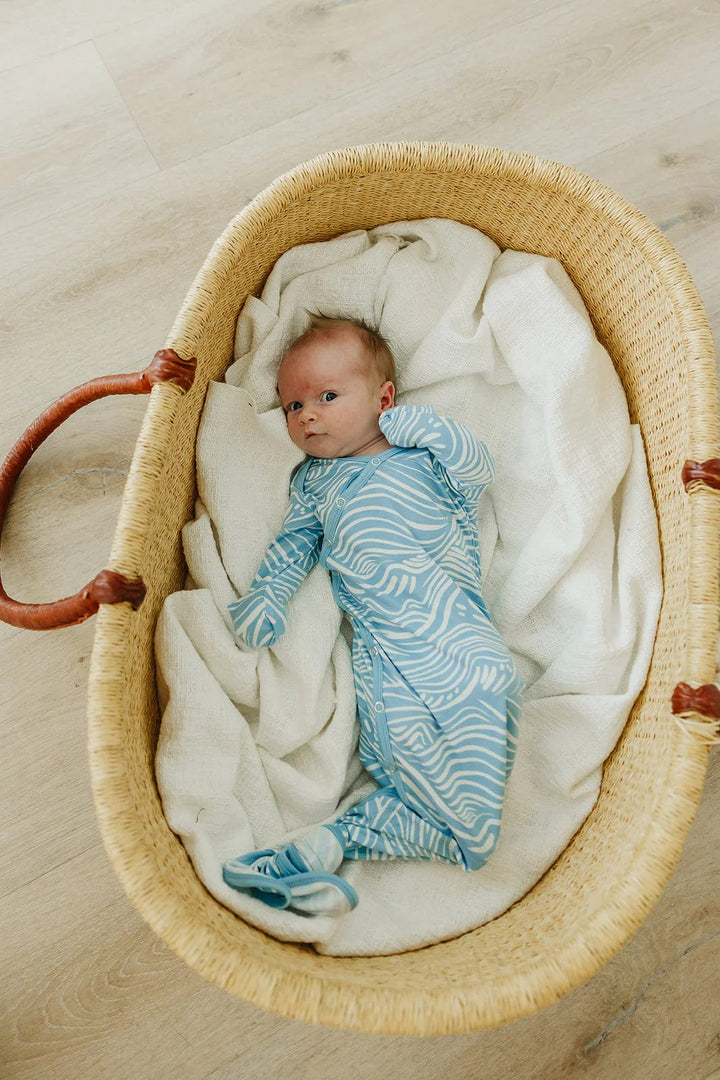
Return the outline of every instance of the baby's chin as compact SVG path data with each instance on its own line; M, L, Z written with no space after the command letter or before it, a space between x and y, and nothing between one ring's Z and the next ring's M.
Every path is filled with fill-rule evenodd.
M325 452L316 452L305 447L305 453L310 457L314 457L323 459L327 459L342 456L335 453Z
M313 437L296 442L295 445L310 457L325 458L332 458L342 456L337 452L337 448L330 445L326 436L313 436Z

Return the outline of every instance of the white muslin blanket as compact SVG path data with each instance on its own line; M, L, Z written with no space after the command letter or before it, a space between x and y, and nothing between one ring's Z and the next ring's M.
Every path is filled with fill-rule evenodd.
M647 676L661 600L662 583L658 534L640 430L630 423L624 392L608 355L598 342L580 296L557 260L499 248L484 234L454 221L433 218L392 224L290 249L275 264L260 297L248 299L238 320L235 357L224 382L211 383L197 438L197 515L182 531L189 576L186 589L167 597L157 626L156 649L162 720L155 767L166 818L183 843L202 882L221 903L279 939L307 942L330 955L371 955L405 951L459 935L500 914L534 885L575 834L597 800L603 761L612 750ZM243 853L285 843L336 817L377 786L358 762L358 725L350 651L351 627L333 599L328 571L316 564L288 604L288 630L270 649L250 649L235 642L226 605L246 593L289 503L289 475L304 456L290 441L275 387L280 355L308 324L305 307L336 317L366 319L385 336L397 361L397 404L431 403L438 413L461 421L487 443L496 463L496 476L479 501L479 533L485 600L527 686L515 765L508 784L499 843L484 868L472 873L440 862L345 860L340 871L360 896L357 908L338 919L274 909L222 882L222 862Z

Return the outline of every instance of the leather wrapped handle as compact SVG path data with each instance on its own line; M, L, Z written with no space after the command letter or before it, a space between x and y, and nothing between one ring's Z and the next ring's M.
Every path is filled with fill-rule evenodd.
M20 474L36 450L54 430L79 409L91 402L107 396L150 393L157 382L172 382L187 391L194 382L197 359L184 360L172 349L163 349L156 352L150 365L142 372L109 376L92 380L75 388L56 401L35 420L11 449L0 470L0 539L11 497ZM81 623L96 613L100 604L129 601L136 610L143 601L146 589L142 580L129 581L119 573L105 569L75 595L51 603L35 604L21 603L9 597L0 580L0 620L20 628L40 630L63 628Z

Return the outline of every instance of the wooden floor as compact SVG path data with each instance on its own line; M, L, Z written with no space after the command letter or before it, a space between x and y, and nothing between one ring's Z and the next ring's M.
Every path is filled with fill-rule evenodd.
M413 139L480 143L533 153L572 165L615 188L656 222L687 261L717 334L720 317L720 8L716 0L569 0L456 0L441 4L420 0L36 0L3 8L0 42L0 118L4 149L0 190L2 379L0 388L1 456L36 415L64 391L94 376L142 369L164 341L196 272L228 220L278 175L321 152L359 143ZM41 634L0 626L3 663L0 767L3 851L0 890L0 1075L5 1078L180 1080L379 1078L510 1080L707 1080L720 1074L720 756L713 751L703 798L676 873L650 918L615 960L577 991L538 1015L487 1033L425 1040L355 1035L278 1018L231 998L198 977L150 931L129 903L107 861L91 798L85 742L86 683L93 620L71 629ZM39 450L18 487L3 539L3 580L10 594L34 603L74 593L106 563L124 482L147 399L98 402L71 420Z

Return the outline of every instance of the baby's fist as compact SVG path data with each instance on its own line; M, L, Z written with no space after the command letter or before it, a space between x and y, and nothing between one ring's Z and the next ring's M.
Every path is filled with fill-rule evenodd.
M381 431L390 443L397 446L406 447L416 446L418 441L427 431L429 426L428 422L435 413L434 407L428 403L421 405L409 405L395 406L381 413L378 421Z

